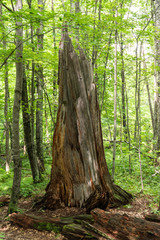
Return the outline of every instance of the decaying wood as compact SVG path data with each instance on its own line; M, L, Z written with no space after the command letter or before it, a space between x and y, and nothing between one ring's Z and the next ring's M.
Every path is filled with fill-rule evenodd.
M124 215L116 214L112 214L108 212L106 212L100 209L95 209L91 211L92 216L93 216L96 223L101 226L101 230L103 229L104 234L105 233L110 233L117 239L128 240L132 239L133 240L150 240L154 239L155 240L159 240L160 238L160 224L156 223L152 223L145 220L133 217L131 217L125 214Z
M152 223L145 220L127 216L126 214L122 215L118 214L113 214L109 213L97 208L91 211L91 215L86 214L77 216L63 217L48 218L31 216L31 215L16 213L10 215L10 220L14 223L19 225L25 228L33 228L39 230L55 231L56 233L60 233L64 235L67 239L71 240L90 239L103 239L114 240L118 239L123 240L160 240L160 224L156 223Z
M105 158L102 136L100 114L96 86L94 82L91 64L85 56L81 48L79 46L75 51L70 38L69 37L67 31L63 31L62 38L60 43L58 80L59 86L59 108L58 110L56 126L53 138L53 143L52 154L53 158L51 174L51 179L46 189L46 193L42 200L36 205L44 208L53 209L60 208L65 206L72 207L86 207L89 211L95 207L102 207L105 209L108 203L115 206L128 203L132 198L131 194L128 193L114 185L108 170ZM98 185L100 191L96 191ZM95 196L92 202L91 196ZM90 205L86 206L86 201ZM96 200L100 202L95 203Z
M160 215L156 214L149 214L151 215L147 215L146 214L145 219L152 222L156 222L160 223Z
M93 221L93 217L90 215L82 215L71 217L63 217L47 218L37 217L25 214L15 213L14 213L10 215L10 221L15 224L17 224L22 227L26 229L30 228L40 230L55 231L56 233L60 233L62 234L70 240L87 239L99 239L98 237L102 236L106 236L105 240L106 239L110 239L106 235L92 225Z
M9 196L3 196L1 197L0 198L0 207L4 206L9 204L10 198Z
M98 186L97 185L95 190L90 196L85 203L86 211L88 213L90 213L91 210L95 208L97 208L106 209L108 205L109 201L109 193L107 192L102 192L101 188Z

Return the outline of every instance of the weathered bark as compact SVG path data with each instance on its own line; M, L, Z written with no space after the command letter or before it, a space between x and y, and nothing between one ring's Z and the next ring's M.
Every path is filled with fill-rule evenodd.
M23 80L22 97L22 102L23 118L23 122L24 136L26 144L27 151L31 168L32 172L33 182L36 183L40 181L40 176L37 159L35 156L34 152L34 148L32 140L31 124L29 110L28 97L27 88L27 84L25 72L24 70L23 76Z
M160 224L151 222L141 219L133 217L129 217L128 215L112 214L96 208L91 213L91 215L82 215L63 217L57 217L53 218L45 217L34 216L25 214L17 214L13 213L10 217L10 221L21 226L26 229L31 228L36 229L41 231L43 230L52 231L63 234L66 238L70 240L87 239L107 239L111 240L115 239L126 240L153 240L151 239L158 240L160 237Z
M57 122L53 139L53 160L51 174L51 179L46 189L46 193L41 202L44 207L51 209L53 209L65 206L72 206L81 207L86 206L86 202L98 187L101 191L102 195L109 193L110 199L110 204L119 204L126 203L131 199L131 195L127 193L113 184L108 170L104 154L104 150L103 146L99 107L97 97L96 87L93 81L92 70L91 65L85 57L83 52L79 47L79 58L75 51L67 32L64 32L60 43L59 64L59 108L57 116Z
M91 213L94 218L95 222L99 225L100 225L103 230L104 233L110 233L115 239L130 240L130 239L135 240L149 240L153 239L156 240L160 239L160 225L156 223L152 223L138 218L130 217L126 214L122 215L118 214L111 214L99 209L94 209Z
M151 215L147 215L146 214L145 219L149 221L154 222L160 223L160 215L154 214L149 214Z

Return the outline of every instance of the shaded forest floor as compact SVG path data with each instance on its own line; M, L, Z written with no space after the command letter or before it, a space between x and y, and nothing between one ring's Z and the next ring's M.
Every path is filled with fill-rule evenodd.
M53 239L58 240L65 239L62 235L58 234L53 233L55 232L39 231L31 229L24 229L16 225L11 224L9 220L9 217L7 217L6 218L8 206L4 206L0 208L0 240L21 240L25 239L36 240L45 238L45 240L51 240L49 239L55 240ZM136 217L144 219L144 216L151 213L151 209L150 205L154 202L151 196L145 196L142 194L138 194L140 195L135 196L131 205L124 206L117 209L110 209L109 211L112 213L118 213L122 214L126 213L129 216ZM19 210L21 213L25 213L30 214L36 216L46 217L67 216L71 216L76 215L83 214L84 210L83 209L71 208L60 209L53 211L46 210L42 210L36 211L32 209L33 204L35 199L31 197L29 198L24 198L20 199L19 204Z

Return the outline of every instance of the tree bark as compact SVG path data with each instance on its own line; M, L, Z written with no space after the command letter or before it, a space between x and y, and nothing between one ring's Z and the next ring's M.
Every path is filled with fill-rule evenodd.
M6 163L6 172L9 172L10 168L9 167L10 159L9 138L9 129L10 125L9 120L9 113L8 115L9 109L9 92L8 75L8 65L7 60L4 65L5 67L5 104L4 108L5 124L5 147ZM4 51L6 51L7 43L5 38L4 37L3 40L3 47ZM2 16L2 4L0 4L0 16ZM1 21L3 28L4 26L4 24L2 20L0 18L0 23ZM2 34L4 36L4 30Z
M152 239L156 240L160 239L160 225L156 223L152 223L142 219L131 217L125 214L124 215L116 214L111 214L104 211L100 209L94 209L91 213L94 218L95 222L100 225L103 230L104 233L111 233L113 237L117 239L128 240L132 239L135 240L150 240Z
M67 32L64 30L60 44L59 61L59 107L56 126L53 138L53 146L52 150L53 154L53 160L51 174L51 179L46 189L46 193L41 202L37 203L45 207L51 209L55 209L60 207L67 206L83 207L86 206L86 202L92 194L95 196L96 189L98 188L102 199L106 194L110 196L110 204L121 204L128 203L132 196L113 184L107 166L104 153L101 128L99 107L97 97L96 87L93 81L92 70L91 64L86 58L81 48L79 48L80 57L75 52L72 44Z
M23 119L24 137L25 139L27 151L31 168L32 172L33 182L36 183L40 181L40 176L37 159L35 156L34 152L34 148L32 140L31 124L29 110L28 97L27 88L27 84L25 72L24 70L23 76L23 80L22 97L22 101Z
M37 66L37 70L36 74L37 74L36 78L37 82L36 81L37 89L37 93L38 97L36 107L36 149L38 160L40 170L42 173L45 169L43 155L43 86L44 82L43 75L43 69L42 64L38 64ZM38 44L37 49L38 51L38 55L43 49L43 24L41 19L40 21L40 26L37 30ZM38 0L38 3L40 11L43 11L44 5L44 4L43 0Z
M155 123L158 125L154 127L157 129L157 136L155 136L157 141L156 149L157 155L157 163L160 162L159 157L160 159L160 42L159 38L160 28L160 9L159 4L160 6L160 0L156 0L155 3L155 19L156 35L155 39L156 57L156 65L158 70L157 71L157 98L158 96L156 105L158 111L157 112L157 122Z
M126 108L125 93L125 73L124 58L124 51L123 40L123 36L121 32L121 46L120 44L121 50L121 56L122 66L121 71L122 87L122 108L123 122L123 126L124 138L126 141L127 137L127 130L126 115Z
M115 172L115 168L116 152L116 142L117 126L117 39L118 35L117 28L117 22L115 22L115 28L116 26L115 35L115 48L114 65L114 126L113 143L113 157L112 174L112 178L114 179ZM118 14L117 13L117 9L116 12L116 18Z
M31 228L36 229L42 231L42 230L53 231L57 233L60 233L70 240L93 239L101 239L116 240L116 239L123 240L156 240L160 239L160 224L147 221L146 220L133 217L129 217L129 216L125 214L121 215L119 214L112 214L97 208L91 211L91 215L86 214L73 216L61 217L54 217L54 218L24 214L19 213L10 215L10 221L21 226L26 229Z
M13 116L13 142L12 151L14 166L14 175L12 189L11 198L8 210L8 214L13 212L17 209L17 205L20 191L21 177L21 169L22 161L20 157L19 135L19 128L20 108L22 94L23 74L23 62L22 58L23 54L23 39L22 41L23 35L23 29L22 25L21 16L19 15L16 20L16 48L17 46L16 55L16 81L14 97ZM17 0L16 5L16 10L17 12L22 9L22 2L21 0Z

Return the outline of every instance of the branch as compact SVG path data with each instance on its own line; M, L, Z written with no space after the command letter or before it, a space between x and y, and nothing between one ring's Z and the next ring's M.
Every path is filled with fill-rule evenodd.
M26 39L22 42L15 48L14 48L11 52L6 58L2 64L0 65L0 69L2 69L2 68L5 64L7 61L18 48L24 43L31 39L32 36ZM53 29L53 28L43 33L44 34L48 33L54 30ZM37 36L37 32L34 36L33 34L33 37Z
M13 10L6 6L4 3L0 2L2 5L4 7L9 11L13 13Z

